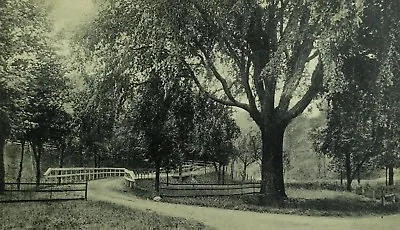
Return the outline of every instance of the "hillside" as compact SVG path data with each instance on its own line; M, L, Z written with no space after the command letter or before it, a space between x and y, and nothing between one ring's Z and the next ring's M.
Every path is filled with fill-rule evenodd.
M289 126L285 134L284 149L285 153L287 153L289 157L289 164L286 169L287 171L285 176L288 179L300 180L305 179L314 179L328 177L332 176L328 169L329 160L324 157L319 157L315 152L313 148L313 141L310 136L313 129L323 125L325 121L323 114L312 118L301 116L295 119Z
M6 182L15 182L18 174L19 167L21 156L21 148L20 144L14 143L7 143L5 149L5 170ZM35 179L35 163L32 151L28 146L26 146L24 155L23 164L23 168L21 182L33 182ZM52 149L45 149L42 159L41 168L42 174L50 167L57 167L58 163L58 154L56 150Z

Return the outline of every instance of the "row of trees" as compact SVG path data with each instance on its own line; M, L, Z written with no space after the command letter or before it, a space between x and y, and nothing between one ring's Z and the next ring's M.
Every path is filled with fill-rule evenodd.
M233 150L233 140L238 136L239 131L232 117L232 111L226 107L211 101L195 88L190 80L179 75L170 62L165 62L165 54L161 52L152 52L155 56L151 63L145 59L141 59L141 70L147 73L141 80L132 76L129 64L121 67L119 62L129 62L129 58L116 60L114 51L102 46L90 47L95 42L80 43L75 48L85 55L77 56L72 64L62 61L50 32L51 24L46 20L48 11L42 1L31 1L6 1L0 8L4 12L1 25L5 26L1 45L4 51L1 62L1 158L0 191L4 191L4 166L3 151L7 139L13 142L20 142L22 147L20 167L17 180L21 182L25 145L29 144L32 148L36 167L36 184L40 183L42 171L41 167L42 157L47 146L57 147L59 154L59 167L63 167L65 157L74 158L75 164L99 166L107 164L122 164L128 161L138 167L155 167L158 176L161 168L174 168L187 160L201 159L214 162L218 169L228 164L230 155ZM68 77L83 76L85 85L81 91L68 87L71 83ZM161 65L155 67L151 65L155 61ZM115 48L119 48L119 41L115 41ZM101 31L110 34L118 31ZM86 30L85 37L92 31ZM79 62L83 57L85 62ZM18 18L27 20L14 20Z
M37 42L18 43L20 36L5 37L5 47L15 47L2 62L2 86L2 105L1 116L5 117L2 126L10 126L9 130L25 130L25 128L12 128L12 124L26 124L22 122L11 122L10 106L39 115L25 121L36 130L22 133L36 137L30 140L39 161L44 142L61 140L60 145L94 161L96 166L102 165L105 157L148 159L159 175L160 167L174 167L186 159L201 159L216 162L217 169L222 175L235 147L233 140L239 133L228 106L246 110L259 129L260 143L252 143L253 138L242 141L261 150L261 193L278 199L285 198L283 141L286 128L297 117L317 98L327 99L328 126L320 134L321 151L352 167L353 172L348 173L350 180L375 153L377 145L385 147L386 157L394 151L387 151L392 142L387 137L395 132L395 112L398 60L398 11L393 3L377 0L366 2L359 0L350 1L246 0L190 0L186 1L172 0L105 0L99 2L99 16L76 35L75 69L85 80L85 89L75 95L70 119L62 107L66 101L59 97L64 92L62 71L44 37L45 31L36 30L32 35L22 36ZM38 81L25 92L38 92L30 96L33 107L19 105L19 100L10 96L11 91L8 66L13 57L28 50L39 53L34 60L40 64L28 65L30 70L14 75L27 77L26 84L42 76L50 79ZM5 1L1 8L8 16L29 9L26 16L35 22L16 21L12 31L17 33L35 28L36 19L40 29L45 30L44 15L32 1ZM380 133L386 133L381 141L376 140ZM243 154L244 162L254 159ZM4 131L2 140L11 135ZM53 87L47 80L55 81ZM47 85L49 97L45 97ZM28 3L30 7L20 7Z
M361 26L355 31L355 35L338 48L337 54L341 57L343 63L341 71L343 75L341 90L328 95L327 117L328 121L326 127L320 128L316 140L316 148L321 153L331 156L334 160L338 172L344 172L347 183L347 189L351 191L351 183L356 178L360 178L360 174L383 166L389 169L389 184L393 185L393 168L400 165L399 144L399 94L400 90L399 79L399 50L400 46L399 39L399 13L398 8L387 1L376 0L365 2Z
M36 182L39 183L41 173L40 164L45 144L51 142L60 143L67 134L67 129L69 117L63 107L67 97L67 82L64 77L63 70L49 36L50 28L44 9L39 1L0 1L0 48L1 52L0 65L0 89L1 93L0 104L0 193L4 191L4 164L3 153L6 139L22 142L22 146L29 142L33 150L36 167ZM21 170L17 179L20 180ZM23 148L21 159L23 158Z
M188 160L202 160L214 163L220 180L224 172L220 169L227 165L234 149L233 142L239 133L239 129L232 117L232 111L226 107L210 100L202 93L198 91L190 80L181 76L174 66L164 60L167 56L161 51L152 51L153 61L159 64L155 66L147 64L147 60L138 60L141 64L140 68L147 74L140 73L140 78L132 74L128 63L132 61L131 56L119 57L117 64L109 59L102 60L102 55L111 57L115 55L114 51L123 48L118 41L110 40L107 46L94 48L90 45L91 41L81 44L89 55L83 57L90 62L96 63L96 70L92 72L85 68L86 74L90 75L86 87L86 91L80 94L85 96L84 103L76 103L79 118L81 122L78 128L87 155L92 156L97 163L97 157L106 155L133 158L140 162L147 161L146 167L154 167L156 171L156 182L155 187L158 192L159 178L161 168L168 170L178 167ZM104 29L101 34L113 34L119 31ZM89 29L83 35L93 37L89 32L97 32ZM101 52L101 55L91 56L92 52Z
M302 113L321 91L323 85L327 85L330 91L338 91L341 87L341 79L337 77L341 71L340 59L336 51L341 44L353 36L353 31L358 27L363 9L362 1L331 1L327 2L278 0L268 1L245 0L203 1L172 1L168 0L148 1L133 1L117 0L104 3L94 28L97 48L106 47L114 50L106 55L119 55L117 60L130 60L119 65L130 70L139 81L148 75L146 71L166 64L174 69L174 73L191 80L204 95L221 104L238 107L248 112L260 130L262 147L261 167L262 177L261 194L280 198L286 197L283 175L283 139L286 128L291 121ZM157 54L161 52L165 55L160 60ZM143 62L150 65L143 69ZM113 44L120 44L119 49Z
M173 63L162 50L146 50L144 54L153 55L151 60L146 58L138 59L135 66L129 64L131 57L114 51L122 49L120 37L114 41L111 37L104 46L98 43L103 37L97 34L94 40L87 39L83 42L75 38L78 43L74 54L84 54L73 56L61 56L51 33L51 25L47 20L48 10L43 1L31 1L6 1L0 8L2 13L2 47L4 51L1 62L1 132L0 191L4 191L4 146L7 139L13 142L20 142L22 147L20 166L17 181L21 180L25 147L27 143L32 147L36 168L36 184L40 183L42 171L41 167L42 157L47 146L56 147L59 153L59 167L63 167L65 157L73 158L77 165L92 165L96 167L107 164L124 164L128 161L138 167L155 167L158 176L161 167L168 169L175 168L187 160L201 159L207 161L214 162L220 179L224 170L234 149L233 141L237 137L239 130L232 117L232 111L226 107L210 100L203 93L198 91L191 80L180 75ZM109 36L120 31L100 27L100 32L86 28L79 38L90 38L92 33L100 33ZM71 78L77 75L84 78L84 90L71 89ZM76 58L73 62L60 61L63 58ZM143 72L140 78L133 69ZM160 180L157 176L156 190ZM27 20L15 20L20 17Z

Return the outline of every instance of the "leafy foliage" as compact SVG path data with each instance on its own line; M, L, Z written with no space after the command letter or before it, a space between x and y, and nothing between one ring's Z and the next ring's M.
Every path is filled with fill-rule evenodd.
M2 1L0 7L1 14L0 23L0 44L2 52L0 60L0 85L1 99L0 103L1 129L1 154L2 156L5 138L19 139L25 141L29 140L36 146L61 137L66 131L65 123L68 116L62 108L62 101L66 88L62 72L49 36L49 24L41 1L18 1ZM36 161L37 168L40 169L40 161ZM0 163L3 167L3 161L1 156ZM0 178L4 178L3 173L0 173ZM37 174L40 178L40 170Z
M195 142L201 159L207 162L213 162L216 170L219 181L224 178L225 168L237 152L237 148L235 145L235 139L240 135L240 130L232 116L232 110L210 99L202 93L200 93L196 100L195 126Z
M382 1L372 1L366 3L361 27L356 31L358 35L348 40L338 49L339 55L343 62L341 66L343 75L341 91L328 93L328 123L326 128L319 130L324 139L317 144L317 149L335 158L338 168L346 170L347 180L347 188L351 190L351 181L361 172L377 164L377 159L382 159L396 151L388 145L397 134L395 117L397 117L397 105L393 100L396 96L393 91L398 91L398 85L394 83L396 80L398 61L393 59L393 49L397 44L394 34L399 28L396 22L392 28L388 29L388 23L398 18L398 13L393 11L393 5ZM388 157L392 160L386 162L393 162L395 158Z
M105 10L100 14L111 12L99 22L101 26L112 29L116 33L105 35L112 41L126 41L124 50L135 57L141 56L130 63L132 67L139 62L149 64L154 56L149 55L150 50L160 50L170 57L167 61L180 64L182 74L194 81L198 88L213 100L226 105L239 107L247 111L259 127L263 138L262 176L263 180L262 192L286 196L283 184L283 155L282 150L284 131L291 120L301 114L309 104L318 95L322 82L338 88L340 84L334 85L339 71L337 67L334 46L352 35L351 30L357 26L359 18L358 14L362 7L359 2L353 3L344 3L340 1L321 2L301 1L207 1L138 1L133 4L129 1L120 0L105 4ZM319 59L317 67L311 73L305 69L312 60L315 64ZM298 92L305 92L296 102ZM276 106L275 102L276 96L281 98ZM321 79L324 72L327 79ZM309 82L305 87L299 87Z
M247 167L252 164L261 160L261 155L262 157L261 150L261 137L260 133L254 130L251 130L246 133L243 133L238 137L236 145L239 152L238 154L238 158L242 164L243 166L243 170L241 174L243 182L245 179L246 181L247 173Z

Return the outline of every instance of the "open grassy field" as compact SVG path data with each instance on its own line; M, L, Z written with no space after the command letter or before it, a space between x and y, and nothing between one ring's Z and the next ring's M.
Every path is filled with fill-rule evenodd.
M144 229L210 229L198 222L190 221L181 218L165 217L151 212L139 211L107 203L92 201L70 201L66 202L30 203L1 204L0 213L0 229L38 229L42 230L47 229L51 230L56 229L133 229L137 230Z

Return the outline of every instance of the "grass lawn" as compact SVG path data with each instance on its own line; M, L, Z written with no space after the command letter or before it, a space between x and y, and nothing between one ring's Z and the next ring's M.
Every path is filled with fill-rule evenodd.
M228 196L220 197L199 197L163 198L163 202L222 208L240 210L248 210L252 211L273 213L318 216L359 216L400 214L400 203L392 203L382 206L380 202L354 193L343 191L334 191L326 189L321 189L311 188L307 189L296 187L292 187L288 186L287 191L289 199L280 202L270 201L266 201L258 195ZM154 180L138 180L137 183L142 189L133 189L135 195L145 198L150 198L156 195L153 191L154 187Z
M208 229L203 224L178 218L166 217L150 212L138 211L115 205L101 202L85 201L69 201L67 202L28 203L0 204L0 229L70 229L133 229L137 230L144 229Z

